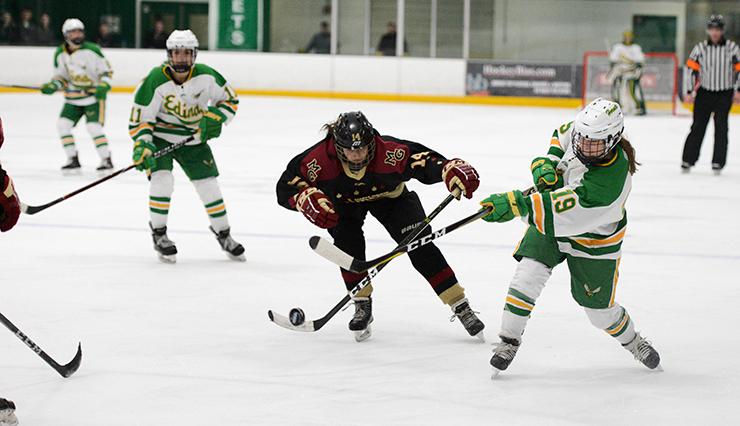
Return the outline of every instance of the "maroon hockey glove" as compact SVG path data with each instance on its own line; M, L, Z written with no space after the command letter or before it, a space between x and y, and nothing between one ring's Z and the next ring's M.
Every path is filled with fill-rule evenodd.
M20 213L20 206L17 195L15 194L12 181L4 172L0 176L0 231L5 232L9 230L17 223Z
M2 147L4 140L4 133L2 124L2 120L0 117L0 147Z
M335 227L340 216L335 212L331 200L320 190L314 187L310 187L305 189L297 195L295 206L297 210L301 212L309 221L320 227L325 229Z
M448 190L452 193L457 187L466 198L471 199L474 192L479 186L480 182L478 173L470 164L463 160L457 158L448 161L444 166L442 172L442 177Z

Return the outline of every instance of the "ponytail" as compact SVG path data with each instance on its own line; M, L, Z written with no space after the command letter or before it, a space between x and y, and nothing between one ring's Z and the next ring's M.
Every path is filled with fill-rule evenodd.
M637 170L637 167L641 165L641 163L637 162L636 157L635 150L631 143L626 138L622 137L619 143L626 155L629 163L629 172L632 176Z

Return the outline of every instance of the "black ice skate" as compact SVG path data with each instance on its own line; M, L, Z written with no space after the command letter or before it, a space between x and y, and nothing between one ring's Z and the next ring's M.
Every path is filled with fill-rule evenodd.
M459 319L462 324L470 335L470 336L477 337L485 342L485 338L482 332L485 326L478 318L475 313L470 307L467 299L463 298L451 306L454 316L449 320L454 321L455 318Z
M357 297L353 299L355 307L355 312L353 317L349 323L349 329L354 332L356 341L361 342L371 337L371 323L373 322L372 309L372 299L369 297Z
M114 167L110 156L108 158L102 159L100 164L96 169L96 171L101 172L105 172L109 170L112 170L113 168Z
M157 228L153 228L150 221L150 227L152 231L152 237L155 251L157 251L160 260L165 263L175 263L176 259L177 249L174 242L169 239L166 233L167 231L167 227Z
M16 408L15 404L11 401L0 397L0 426L14 426L18 425L18 421L14 412Z
M81 170L81 166L77 155L69 158L67 163L61 167L63 174L78 174Z
M506 370L512 361L516 354L521 343L516 339L508 338L500 335L501 341L494 350L494 353L490 361L490 363L494 369L492 379L496 377L500 372Z
M634 355L635 359L639 361L649 369L656 369L660 363L660 357L657 351L652 346L650 342L638 333L637 332L635 338L629 343L622 346Z
M230 259L237 261L247 261L244 254L245 250L244 247L233 239L230 235L230 227L217 233L212 227L208 227L215 235L221 247L227 254Z

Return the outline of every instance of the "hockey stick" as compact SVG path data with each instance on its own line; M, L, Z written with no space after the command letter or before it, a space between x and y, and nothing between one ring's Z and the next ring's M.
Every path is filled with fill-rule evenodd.
M387 262L369 271L367 276L358 283L325 315L319 319L306 321L298 325L294 325L289 318L268 309L268 318L274 323L284 328L296 331L313 332L320 330L324 325L349 303L352 298L370 283L372 278L376 276L385 266ZM413 232L401 241L397 247L404 246L416 238L443 209L459 195L455 193L447 196L444 201L421 222L417 230Z
M32 206L21 203L21 211L26 214L31 215L35 214L59 203L76 195L113 178L130 170L136 167L135 163L108 175L87 185L50 202L39 206ZM184 140L170 145L154 153L152 158L159 158L172 152L189 142L195 140L195 136L190 136Z
M400 245L390 252L371 260L367 261L355 258L346 253L327 240L319 236L314 236L309 239L309 244L314 251L321 256L344 269L357 273L378 268L397 257L421 247L442 236L472 222L477 220L490 213L490 209L482 209L474 214L423 237L409 241ZM523 191L523 195L528 196L536 191L535 186Z
M40 87L36 86L15 85L12 84L0 84L0 87L13 88L20 89L33 90L37 91L41 89Z
M81 343L78 343L78 348L75 356L68 364L64 365L59 364L49 356L25 334L16 327L13 323L0 313L0 321L10 330L26 345L63 377L68 378L77 371L81 363L82 356Z

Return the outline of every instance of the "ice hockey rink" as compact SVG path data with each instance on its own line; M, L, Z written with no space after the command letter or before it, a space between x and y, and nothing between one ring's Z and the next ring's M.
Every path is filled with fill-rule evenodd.
M168 231L180 251L175 266L158 262L148 231L148 186L144 175L134 170L34 216L22 216L18 227L0 238L0 310L61 364L71 360L78 341L83 342L83 365L72 378L62 379L8 331L0 329L0 395L15 400L21 425L61 425L466 424L729 424L737 416L740 390L740 338L735 301L739 299L740 235L736 221L740 203L740 116L731 116L729 164L720 178L710 171L713 129L710 124L699 165L688 175L679 174L679 160L691 118L660 115L626 118L626 130L643 165L634 178L617 298L661 354L664 372L648 371L606 334L592 327L582 309L571 299L566 265L557 269L537 305L515 362L493 382L489 365L509 280L516 266L511 254L526 226L517 220L504 224L475 223L439 240L439 245L486 325L487 344L469 337L405 257L396 260L375 279L373 338L357 344L347 329L351 309L341 313L316 334L282 330L267 319L268 308L285 314L300 305L310 319L324 315L344 294L337 268L309 250L308 237L327 234L297 214L276 205L275 184L289 159L321 138L320 126L345 110L362 109L380 132L420 142L448 156L465 158L480 171L482 184L474 199L452 203L432 224L445 225L474 212L486 194L531 186L530 159L546 151L552 129L573 118L574 110L558 109L254 97L242 97L237 118L212 144L234 236L247 247L247 263L229 261L208 229L207 217L192 186L178 168ZM83 125L75 130L84 174L65 178L58 169L65 160L54 126L63 99L32 94L3 94L0 103L6 138L0 157L25 204L40 205L96 179L97 156ZM130 164L131 144L126 129L132 95L114 94L109 97L106 129L117 168ZM367 219L368 256L378 256L395 245L373 218ZM447 196L444 186L413 183L428 212Z

